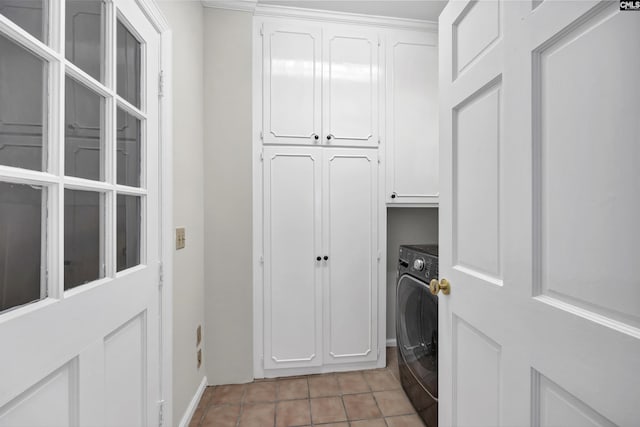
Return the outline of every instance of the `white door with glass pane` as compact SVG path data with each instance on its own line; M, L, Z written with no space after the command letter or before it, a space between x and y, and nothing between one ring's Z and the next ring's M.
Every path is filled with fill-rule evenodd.
M439 295L439 420L441 426L637 426L640 422L640 244L640 127L637 120L640 109L640 49L640 13L620 10L619 2L451 1L440 15L440 137L441 163L440 228L440 279L450 281L450 295Z
M160 36L135 1L66 0L0 0L0 426L133 426L158 424L160 392L159 252L158 89Z

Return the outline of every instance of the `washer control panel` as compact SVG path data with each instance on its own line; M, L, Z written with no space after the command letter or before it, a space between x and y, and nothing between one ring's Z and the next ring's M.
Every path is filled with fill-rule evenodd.
M407 273L426 281L430 280L438 277L438 249L436 245L401 245L399 250L398 271L398 277L403 274Z

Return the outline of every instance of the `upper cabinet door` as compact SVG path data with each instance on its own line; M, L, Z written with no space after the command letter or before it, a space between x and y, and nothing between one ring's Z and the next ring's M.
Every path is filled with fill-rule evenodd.
M327 24L323 41L323 76L324 80L323 93L323 143L330 145L361 146L377 146L379 142L378 134L379 60L379 37L377 31Z
M268 144L318 144L321 140L321 42L321 28L310 25L300 25L285 23L271 24L265 22L263 30L263 143Z
M387 108L386 147L387 169L386 202L396 204L437 204L439 192L438 109L438 58L437 35L433 33L397 31L390 33L387 44L386 101Z

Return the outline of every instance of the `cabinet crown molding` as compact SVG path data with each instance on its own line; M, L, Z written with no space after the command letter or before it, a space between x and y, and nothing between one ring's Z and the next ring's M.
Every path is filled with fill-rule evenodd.
M258 4L258 0L201 0L203 7L249 12L261 17L291 18L304 19L318 21L329 21L339 23L365 25L398 29L405 29L426 31L437 33L438 23L433 21L400 18L379 16L333 11L274 5L268 5Z
M348 24L364 25L397 29L404 29L425 31L437 33L439 23L432 21L380 16L333 11L304 8L286 6L257 4L255 8L254 15L258 17L289 18L305 19L307 20Z
M222 9L240 11L249 12L253 13L255 11L257 4L257 0L202 0L202 5L205 7Z

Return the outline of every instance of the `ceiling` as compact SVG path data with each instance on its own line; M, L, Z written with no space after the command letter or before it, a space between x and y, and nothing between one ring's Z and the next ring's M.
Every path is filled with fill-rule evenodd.
M432 21L437 21L440 13L448 1L436 0L257 0L258 4L287 6L334 11L401 18L416 19Z

